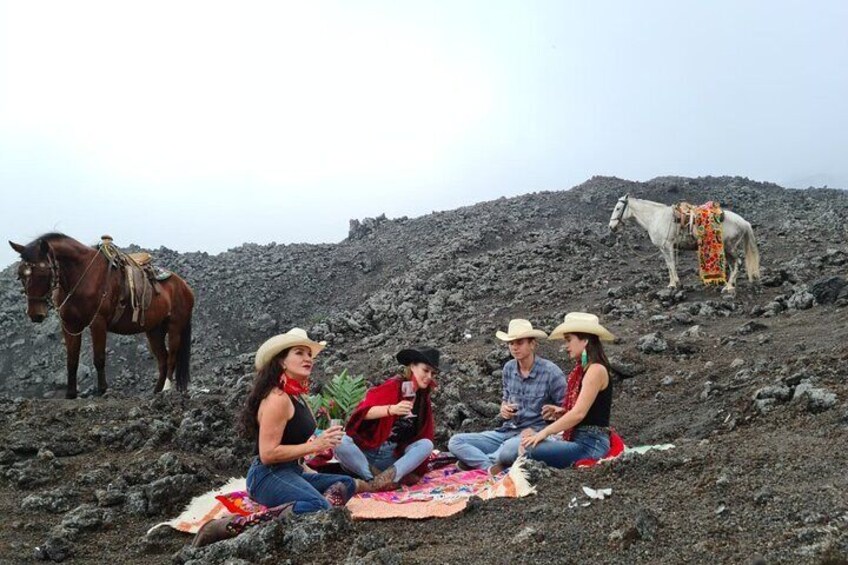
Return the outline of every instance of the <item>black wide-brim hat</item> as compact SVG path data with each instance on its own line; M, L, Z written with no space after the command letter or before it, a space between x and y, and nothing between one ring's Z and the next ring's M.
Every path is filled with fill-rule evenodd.
M425 363L438 372L440 369L440 351L431 347L415 347L413 348L404 349L397 353L396 358L401 365L407 365L420 362Z

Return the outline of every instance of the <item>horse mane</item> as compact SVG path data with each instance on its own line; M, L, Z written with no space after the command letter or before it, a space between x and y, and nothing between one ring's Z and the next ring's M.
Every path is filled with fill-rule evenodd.
M654 207L667 207L669 206L660 202L637 198L632 198L631 196L630 200L634 200L644 204L656 206Z
M23 260L29 262L34 262L39 259L41 248L41 242L44 241L51 242L61 240L67 240L76 241L62 232L49 232L41 235L25 246L24 250L20 255Z

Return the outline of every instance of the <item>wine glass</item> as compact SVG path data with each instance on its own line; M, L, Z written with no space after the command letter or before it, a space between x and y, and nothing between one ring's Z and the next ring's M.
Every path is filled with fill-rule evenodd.
M518 426L515 421L521 409L520 398L514 394L510 394L507 400L507 404L513 408L514 412L514 416L505 423L512 428L517 428Z
M401 388L403 398L406 400L410 400L414 399L416 395L414 383L411 381L404 381ZM405 418L412 418L416 417L416 415L410 412Z

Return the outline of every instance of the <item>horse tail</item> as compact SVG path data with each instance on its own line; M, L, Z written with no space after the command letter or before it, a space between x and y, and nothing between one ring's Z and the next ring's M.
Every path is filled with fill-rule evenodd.
M180 346L177 352L176 364L174 373L177 389L181 391L187 390L190 379L190 362L191 348L192 326L190 317L181 331Z
M759 253L754 233L749 222L745 228L745 251L746 271L748 280L752 282L760 277L760 264Z

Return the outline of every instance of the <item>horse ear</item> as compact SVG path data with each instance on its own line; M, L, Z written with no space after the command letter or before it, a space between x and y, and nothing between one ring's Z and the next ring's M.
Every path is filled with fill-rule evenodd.
M19 254L22 254L26 248L22 245L18 244L11 241L7 242L10 244L11 248Z

